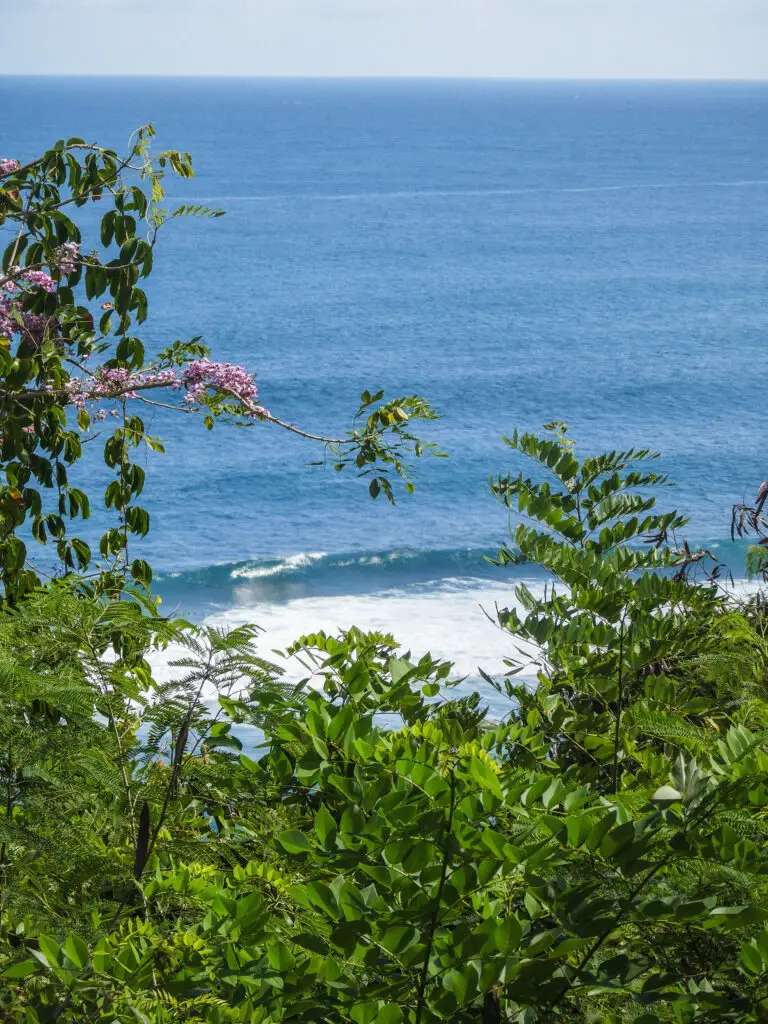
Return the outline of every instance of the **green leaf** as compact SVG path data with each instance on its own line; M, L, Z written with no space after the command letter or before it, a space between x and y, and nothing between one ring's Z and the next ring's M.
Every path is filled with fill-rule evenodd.
M221 735L223 736L210 736L206 741L206 746L210 749L219 748L223 748L235 750L239 752L242 750L242 741L235 736Z
M375 1019L375 1024L402 1024L403 1019L403 1012L401 1008L395 1004L391 1003L386 1003L379 1008L377 1015Z
M311 933L300 933L293 936L293 941L298 945L321 956L326 956L328 953L328 947L325 941L318 935Z
M47 957L38 949L30 949L28 950L35 959L47 970L51 970L51 965Z
M285 973L293 969L295 965L295 959L287 944L281 941L276 941L267 946L267 957L271 967L276 971Z
M310 852L312 847L306 835L298 830L288 830L277 836L277 840L280 844L287 852L295 854Z
M494 930L494 940L495 946L499 953L504 956L509 956L518 946L522 937L522 926L514 915L508 914Z
M377 1017L379 1006L378 1000L369 1000L363 1003L359 1003L351 1008L350 1015L351 1019L357 1024L373 1024Z
M469 771L472 777L483 789L487 790L500 799L503 797L501 786L497 776L488 764L478 758L473 756L469 762Z
M335 920L339 918L339 912L337 900L331 888L327 885L318 881L311 881L306 884L306 892L311 902L317 907L322 910L331 918Z
M12 979L23 978L39 969L38 963L34 960L26 960L14 964L2 972L1 977Z
M61 948L57 942L52 938L44 934L38 935L38 943L40 950L44 955L52 966L57 965L60 961L60 956Z
M112 956L108 940L103 935L97 942L93 951L93 968L96 973L104 973L111 962Z
M84 968L88 964L89 956L88 947L84 941L74 933L69 933L66 941L63 947L63 951L73 964L80 969Z
M442 980L443 987L454 995L459 1006L461 1006L464 1002L467 991L467 981L464 975L459 971L455 969L450 969L444 973Z
M756 945L750 942L743 945L740 951L740 958L741 962L748 972L754 975L761 975L764 970L764 961L762 956Z
M135 559L131 564L131 574L137 582L148 585L152 582L153 575L151 567L145 560L139 559Z
M320 808L315 817L314 828L322 844L327 848L333 845L336 837L337 829L335 820L323 803Z

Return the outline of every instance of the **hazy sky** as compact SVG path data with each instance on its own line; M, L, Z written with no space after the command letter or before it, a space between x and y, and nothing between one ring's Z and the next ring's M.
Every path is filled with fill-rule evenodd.
M2 71L8 73L86 73L388 76L403 75L517 77L768 78L768 0L0 0L3 30Z

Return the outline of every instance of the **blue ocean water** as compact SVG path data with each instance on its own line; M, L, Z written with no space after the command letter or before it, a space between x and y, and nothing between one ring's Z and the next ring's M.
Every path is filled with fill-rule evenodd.
M319 451L273 428L203 430L202 424L158 410L148 425L166 440L169 456L148 458L147 502L154 525L143 552L156 566L165 600L191 615L261 622L287 640L289 630L384 622L416 649L431 645L469 670L487 652L497 659L509 648L477 607L503 601L513 577L481 561L506 537L506 515L488 494L488 477L512 466L500 434L565 419L583 451L632 445L657 447L678 486L663 498L692 516L689 536L727 552L731 503L751 497L767 473L759 385L768 370L768 136L768 84L745 84L0 78L0 155L28 158L58 137L74 134L120 147L137 124L154 121L160 146L191 151L198 176L170 186L175 199L225 208L221 220L178 222L166 230L157 250L144 338L150 348L201 333L217 355L257 371L263 402L274 414L319 433L344 431L364 387L428 395L443 417L424 432L451 454L421 466L415 495L392 507L369 501L363 482L306 465ZM96 459L86 470L92 486L105 475Z

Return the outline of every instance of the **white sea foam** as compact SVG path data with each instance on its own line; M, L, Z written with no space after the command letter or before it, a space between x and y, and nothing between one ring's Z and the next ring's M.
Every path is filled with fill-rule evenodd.
M735 601L742 601L755 596L761 591L765 596L766 585L761 581L753 579L735 579L732 584L730 580L723 584L726 594Z
M416 659L429 651L434 657L454 662L454 677L469 677L460 690L482 689L492 705L499 703L499 697L480 678L478 668L497 678L508 671L504 658L519 658L514 641L492 621L496 606L507 607L515 603L513 588L484 585L478 580L465 580L466 586L436 591L433 584L430 592L386 591L375 595L301 598L283 603L260 603L231 609L208 617L205 624L230 627L247 623L255 624L264 630L258 644L262 656L284 667L288 679L297 681L307 673L295 659L284 659L273 652L284 650L302 635L322 630L331 634L354 625L365 630L388 632ZM169 663L181 652L170 648L164 652L155 652L151 659L157 678L166 679L170 672ZM528 650L521 676L534 677L537 670ZM539 581L527 584L535 591L541 590L543 584ZM216 695L204 694L208 700Z
M512 585L501 586L470 578L443 579L438 590L433 583L412 585L406 590L390 590L371 595L353 595L302 598L282 603L257 603L235 607L207 617L206 624L227 628L252 622L263 630L258 645L262 656L284 667L287 679L297 681L307 673L295 659L285 659L278 654L303 635L322 630L331 634L354 625L364 630L390 633L416 659L426 653L454 663L454 677L467 677L459 692L482 691L493 711L505 712L505 701L481 679L478 668L498 679L508 671L507 657L522 663L519 679L534 680L537 670L533 648L521 650L512 637L495 623L495 608L518 606ZM169 663L183 652L170 648L164 652L155 652L150 659L157 679L169 678ZM754 594L761 586L755 581L739 580L728 591L736 601ZM543 580L518 580L539 596L544 588ZM205 693L206 700L216 696L212 693Z
M507 607L515 600L511 588L478 587L459 591L440 591L429 594L392 591L370 596L317 597L299 599L282 604L259 604L211 616L207 621L217 625L253 622L264 628L263 645L281 650L303 634L320 630L332 632L355 625L362 629L389 632L417 658L428 651L437 657L454 662L457 675L478 676L478 665L491 674L505 672L503 659L514 654L512 639L488 618L493 617L496 604Z
M289 556L270 566L246 566L234 569L230 574L231 578L254 579L268 577L285 574L310 565L325 557L327 553L323 552L315 552L313 553L299 553Z

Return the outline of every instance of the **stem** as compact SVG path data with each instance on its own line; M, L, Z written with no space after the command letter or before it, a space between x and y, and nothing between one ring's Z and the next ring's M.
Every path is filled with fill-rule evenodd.
M260 415L264 420L307 439L319 441L326 444L335 445L349 443L350 438L331 438L318 435L305 431L295 425L285 422L265 411ZM374 437L374 434L368 434L362 439Z
M128 463L127 446L127 404L124 397L122 402L123 422L123 427L122 446L120 468L120 480L121 488L124 494L127 487L126 471L126 467ZM129 562L128 537L127 504L124 499L120 512L123 520L123 545L125 564L125 570L127 573Z
M109 724L114 736L118 753L120 771L127 802L131 839L134 849L136 846L135 807L125 764L125 754L120 734L110 698L108 684L105 678L102 663L90 640L86 638L86 644L96 665L102 696L106 705Z
M582 513L581 502L581 492L584 485L581 481L575 492L577 517L579 523L582 527L584 522ZM579 541L579 545L582 549L585 548L586 541L584 536L582 536Z
M159 818L149 842L144 867L149 860L166 817L171 797L175 791L181 769L183 750L174 759L171 775L166 791ZM213 649L209 650L207 664L197 691L190 704L180 730L188 729L194 711L201 697L205 684L210 677L213 655Z
M421 1024L424 1007L426 986L428 979L428 971L441 905L444 888L449 868L450 854L448 841L452 833L452 823L455 805L455 778L453 765L450 772L450 802L446 828L446 840L443 851L443 859L441 874L435 899L435 903L428 928L426 947L419 982L415 1020L415 1024Z
M10 817L13 805L13 775L12 748L9 748L8 755L8 781L6 799L6 816ZM6 842L3 841L0 851L0 864L4 866L6 862Z
M618 686L618 691L617 712L615 718L614 749L612 791L615 794L618 790L618 756L620 736L620 728L623 700L623 660L624 638L624 618L622 618L620 630L619 643Z
M501 1006L500 1001L499 986L495 985L484 997L482 1016L482 1024L501 1024Z

